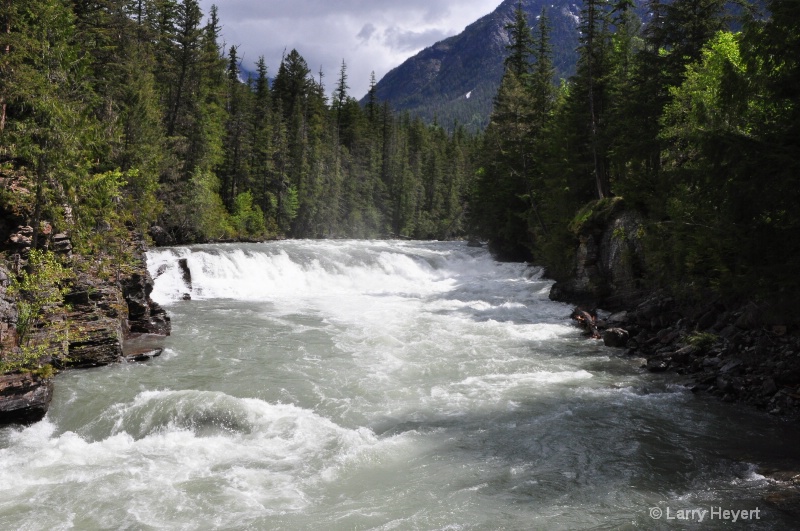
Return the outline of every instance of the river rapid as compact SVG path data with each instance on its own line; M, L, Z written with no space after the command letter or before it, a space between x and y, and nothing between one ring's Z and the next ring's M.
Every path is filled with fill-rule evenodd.
M46 419L30 427L0 429L0 529L451 529L782 529L793 529L794 520L762 502L775 485L759 473L756 463L798 462L797 432L763 414L690 394L676 377L648 374L640 363L581 335L568 319L572 307L547 300L550 284L536 267L495 262L485 250L444 242L287 241L258 244L210 245L155 249L148 254L148 268L156 279L153 297L172 315L173 333L162 356L150 362L63 373L57 377L54 401ZM193 285L187 286L176 263L187 258Z

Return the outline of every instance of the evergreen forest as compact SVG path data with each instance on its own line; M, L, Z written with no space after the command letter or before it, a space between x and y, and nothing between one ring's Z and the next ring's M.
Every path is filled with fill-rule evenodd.
M160 244L279 238L469 238L486 241L499 259L541 263L555 279L570 277L580 227L620 207L642 216L638 235L645 248L640 274L648 286L740 297L792 299L800 291L796 275L800 261L800 2L774 0L733 9L724 0L651 0L646 24L637 18L632 0L583 0L576 72L570 79L556 79L547 10L531 28L520 6L511 25L505 71L488 128L476 134L456 123L440 124L396 112L376 97L375 82L362 104L349 93L347 63L334 73L312 72L298 50L290 50L277 67L259 59L254 74L245 74L237 46L222 46L219 12L202 13L197 0L0 0L0 203L5 212L23 213L36 236L45 220L57 232L68 232L78 253L110 253L129 232L149 233Z

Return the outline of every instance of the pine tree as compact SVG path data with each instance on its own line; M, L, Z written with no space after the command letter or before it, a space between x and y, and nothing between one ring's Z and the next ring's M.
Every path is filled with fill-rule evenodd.
M509 44L505 47L509 53L504 62L505 70L513 74L521 81L529 75L531 70L530 58L533 52L534 45L530 27L527 20L527 16L522 6L521 0L518 0L514 13L514 18L512 22L504 26L509 35Z
M607 101L606 87L609 65L608 61L610 48L609 20L604 0L584 0L579 29L581 33L576 81L576 94L583 99L588 109L588 145L592 158L592 173L595 183L597 198L602 199L610 196L610 182L608 174L608 166L603 124Z

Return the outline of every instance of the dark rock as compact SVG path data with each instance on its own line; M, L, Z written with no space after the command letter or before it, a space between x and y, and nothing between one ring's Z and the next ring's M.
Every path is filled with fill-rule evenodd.
M792 366L784 369L777 375L777 379L782 385L791 386L795 386L800 384L800 367L796 366Z
M51 378L45 379L31 373L14 373L0 376L0 425L13 423L26 424L36 422L42 419L46 413L53 396L53 383Z
M697 329L701 331L706 330L712 327L717 321L717 312L712 310L704 314L698 321L697 325Z
M669 369L670 365L669 361L660 359L652 359L647 361L646 367L648 371L655 373L665 372Z
M70 318L76 323L80 332L78 337L69 343L68 360L64 365L73 368L82 368L102 366L118 362L122 360L122 324L119 318L108 317L103 315L98 311L83 314L79 316L74 315Z
M149 234L156 246L167 246L175 244L175 240L173 236L163 228L159 226L153 226L148 230Z
M551 290L550 299L569 302L584 306L601 306L611 310L633 305L641 296L639 271L643 256L643 248L639 239L641 220L635 212L624 211L622 200L615 200L604 206L596 205L600 212L581 227L578 237L579 245L576 253L575 274L570 280L556 283Z
M171 328L170 318L163 309L149 297L153 289L153 281L146 267L144 255L142 251L137 257L138 271L121 279L122 290L128 309L128 320L127 324L128 332L132 334L148 334L169 335Z
M741 366L741 362L738 360L732 360L727 363L720 368L720 373L725 374L730 373Z
M762 393L766 395L774 395L778 390L777 384L773 378L769 377L764 382L761 389Z
M662 344L667 345L672 343L680 337L680 332L676 330L664 329L665 334L660 334L659 340Z
M145 348L130 352L126 352L125 359L129 362L143 362L159 356L163 353L163 348L157 348L151 349Z
M718 376L715 383L717 388L722 392L727 393L733 390L732 382L728 379L721 376Z
M71 255L73 249L71 241L68 235L64 233L60 233L52 236L52 243L51 247L52 251L56 253L61 254Z
M753 330L763 325L763 309L755 303L749 303L744 309L736 320L735 325L737 328L745 330Z
M781 511L794 515L800 516L800 489L793 487L771 493L764 498L764 501L769 505Z
M621 328L611 328L606 330L602 334L602 336L605 346L616 348L625 348L630 337L629 332Z
M82 290L78 291L73 291L69 293L64 296L64 302L70 305L88 305L90 302L90 296L88 290Z
M178 260L178 266L181 272L182 280L190 292L192 289L192 279L191 272L188 265L188 258L182 258Z
M606 320L609 324L614 325L628 322L628 311L622 311L613 314L609 316Z
M675 355L682 358L693 356L701 351L697 346L689 345L682 348L675 352Z

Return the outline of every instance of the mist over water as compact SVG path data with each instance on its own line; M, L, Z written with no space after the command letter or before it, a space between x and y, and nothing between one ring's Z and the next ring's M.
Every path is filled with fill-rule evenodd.
M761 501L774 486L756 471L755 463L797 459L797 433L759 414L693 396L674 377L644 373L637 362L582 336L569 322L571 307L547 300L550 284L535 267L494 262L486 251L456 242L285 241L262 244L210 245L151 250L148 265L156 281L153 297L170 311L174 328L163 357L145 364L128 364L58 375L53 405L45 420L30 427L0 429L0 527L7 529L632 529L733 528L727 521L681 522L651 519L650 509L760 509L760 529L791 529L795 522ZM177 261L186 258L193 277L191 291L184 282Z

